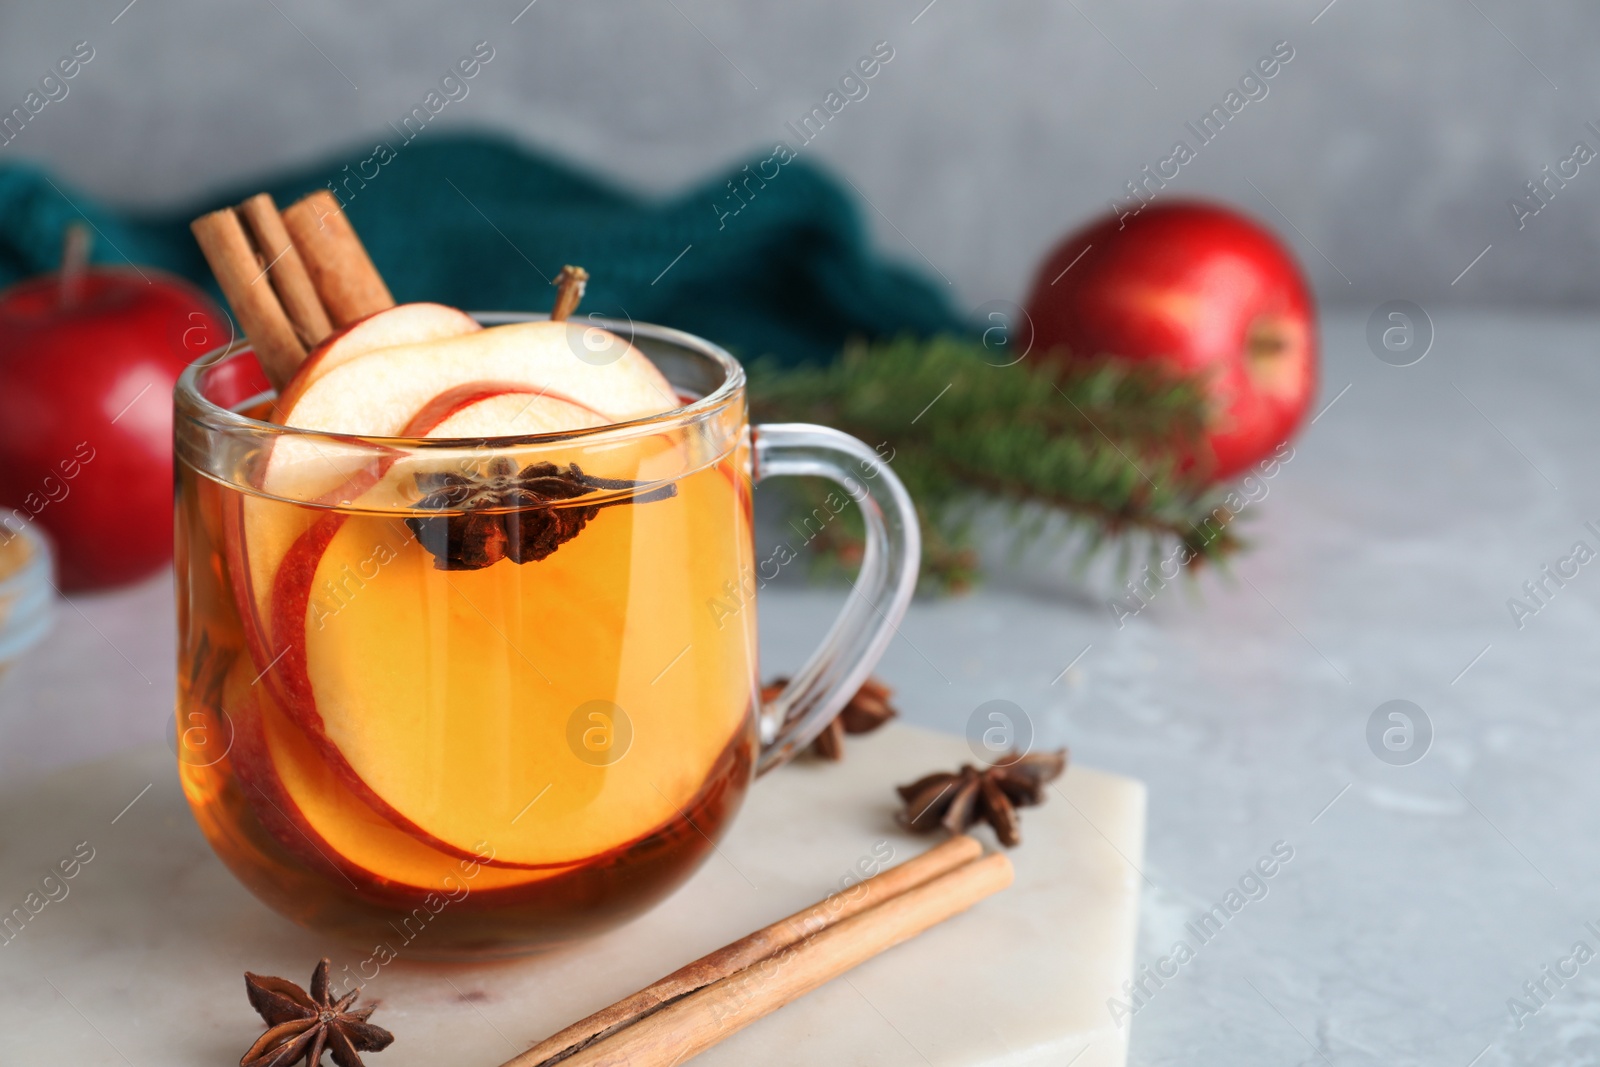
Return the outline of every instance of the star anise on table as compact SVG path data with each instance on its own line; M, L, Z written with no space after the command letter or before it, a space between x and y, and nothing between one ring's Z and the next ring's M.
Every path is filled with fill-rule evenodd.
M1067 764L1067 749L1052 752L1014 753L1004 762L980 770L972 764L963 765L959 771L934 773L896 789L906 806L899 819L908 828L918 832L929 832L941 826L953 833L962 832L980 820L989 823L1004 846L1013 847L1020 843L1020 825L1015 808L1040 804L1045 798L1045 786L1063 773Z
M338 1067L363 1067L359 1052L383 1050L395 1039L392 1033L367 1021L376 1005L350 1010L360 991L354 990L335 1001L329 989L329 958L321 959L313 974L309 991L282 978L244 974L250 1002L269 1027L241 1058L240 1067L287 1067L302 1061L310 1067L318 1066L326 1049Z
M415 506L422 511L439 511L440 515L414 515L405 521L440 570L477 570L506 559L519 563L540 562L580 533L601 507L624 503L640 503L673 497L677 486L669 485L635 496L594 505L561 504L598 490L636 489L637 482L588 476L575 463L562 466L547 462L533 463L519 470L508 456L495 456L483 473L431 472L416 475L417 487L424 495Z
M859 735L872 732L897 715L897 710L889 703L893 691L876 678L869 677L846 705L811 744L808 751L821 758L836 761L843 759L845 734ZM764 703L776 698L788 684L788 678L776 678L761 689L761 698Z

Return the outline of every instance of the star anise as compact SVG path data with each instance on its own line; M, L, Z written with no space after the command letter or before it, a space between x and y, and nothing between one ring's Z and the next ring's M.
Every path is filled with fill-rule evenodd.
M506 559L522 564L542 560L575 537L603 506L663 499L676 495L675 484L631 497L588 506L560 504L599 490L633 489L640 483L587 476L575 463L564 467L548 462L533 463L519 470L507 456L495 456L484 473L429 472L417 475L418 489L425 494L415 507L422 510L448 512L437 516L417 515L405 519L420 544L434 556L438 570L477 570Z
M269 1027L241 1058L240 1067L286 1067L303 1061L309 1067L317 1067L326 1049L338 1067L361 1067L361 1051L381 1051L395 1039L392 1033L367 1021L376 1006L350 1010L360 991L354 990L335 1001L329 988L330 961L324 957L313 972L309 993L298 985L281 978L245 973L249 1001Z
M843 759L845 734L860 735L875 730L897 715L897 710L888 702L894 692L878 679L869 677L842 710L814 740L808 751L821 758L836 761ZM788 678L777 678L762 688L761 696L764 703L777 697L789 683Z
M1015 808L1040 804L1045 797L1045 786L1064 772L1067 762L1067 749L1054 751L1012 755L1007 761L981 770L969 763L958 771L931 774L911 783L896 788L906 807L899 817L902 824L917 832L929 832L941 826L953 833L962 832L980 820L989 823L1004 846L1013 847L1020 843L1020 828Z

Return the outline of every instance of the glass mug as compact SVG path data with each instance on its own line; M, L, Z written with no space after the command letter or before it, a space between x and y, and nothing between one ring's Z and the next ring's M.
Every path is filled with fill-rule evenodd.
M184 793L210 845L254 895L299 924L415 958L511 956L601 931L642 912L683 882L707 856L740 807L752 779L806 746L853 694L888 644L914 589L920 552L915 513L902 484L867 445L836 431L806 424L748 426L743 368L717 345L665 327L592 320L629 338L659 366L684 405L666 414L579 432L486 440L368 438L308 432L259 421L274 399L248 346L230 345L195 362L175 388L176 552L179 639L176 744ZM752 484L773 475L814 475L838 481L865 515L866 550L847 605L819 648L778 698L762 705L758 675ZM574 325L574 358L604 360L580 340L593 328ZM487 325L541 316L479 315Z

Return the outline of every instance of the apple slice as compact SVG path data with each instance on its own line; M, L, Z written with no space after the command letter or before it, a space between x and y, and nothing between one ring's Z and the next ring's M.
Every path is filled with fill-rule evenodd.
M654 610L637 615L635 578L615 563L634 557L633 537L681 559L719 531L689 529L738 507L730 498L704 508L640 508L649 521L600 518L564 550L571 567L442 574L394 515L330 512L311 522L269 515L294 511L261 501L259 537L243 519L254 604L288 717L350 792L402 832L456 856L490 840L501 867L560 868L638 840L668 824L704 785L709 768L731 748L748 711L738 698L750 675L743 648L701 633L690 661L659 687L622 666L622 655L666 663L683 654L682 636L711 624L685 574L656 575L649 583ZM488 437L576 429L669 411L678 401L647 357L629 346L603 367L578 359L587 327L541 321L356 355L309 382L286 414L286 424L332 433ZM594 695L588 669L547 693L534 691L549 684L523 649L518 641L556 665L583 663L655 724L636 742L652 770L620 777L573 761L567 743L567 713ZM262 483L267 494L328 504L358 504L394 464L363 447L288 437L275 443ZM522 789L545 772L564 776L564 787L524 819Z
M224 700L235 733L230 758L241 782L245 799L264 828L287 850L314 869L331 869L363 890L389 890L416 897L429 892L456 893L468 881L473 892L509 889L539 881L554 874L493 868L488 850L463 855L440 852L411 836L363 804L275 704L271 696L251 686L242 660L228 676Z
M348 360L313 379L282 414L285 425L332 434L392 437L402 435L420 410L448 391L475 382L498 381L599 413L606 422L618 422L669 411L679 403L668 382L643 353L617 338L617 358L600 366L579 358L587 333L595 328L566 322L532 322L501 326L423 343L383 348ZM371 446L346 445L336 441L285 437L274 442L263 484L270 494L334 504L351 503L376 477L371 461Z
M350 517L344 513L326 512L297 538L277 569L271 593L271 609L260 625L264 632L288 635L264 675L272 681L269 690L303 735L317 741L315 763L339 776L344 788L362 808L380 813L388 825L458 858L472 858L475 852L438 841L393 809L350 769L340 753L326 740L320 719L303 711L315 704L305 680L303 627L306 619L319 632L378 571L409 543L415 543L407 529L398 519L372 519L365 535L375 540L362 560L319 577L318 566L328 546ZM311 772L301 771L294 779L306 780ZM286 624L285 616L299 621Z
M328 371L358 356L392 346L420 343L480 331L483 327L469 315L455 308L435 303L417 302L392 306L361 319L334 333L317 345L300 365L281 393L274 408L280 412L287 411L310 383Z
M318 520L316 511L297 509L268 498L240 494L222 507L228 569L250 654L261 667L274 663L284 648L274 643L270 628L271 600L274 579L296 541ZM531 391L529 386L498 382L472 382L454 388L429 401L401 430L402 437L477 438L504 436L529 436L604 425L606 418L589 409ZM365 465L329 493L351 503L372 490L391 471L395 456L383 462ZM267 492L294 498L296 489L282 473L264 480ZM269 671L268 684L277 687L277 676Z
M667 827L694 801L712 770L748 728L749 648L721 632L689 568L640 575L619 564L647 548L652 557L684 559L743 519L739 493L720 473L707 472L669 501L603 512L559 552L559 566L503 564L477 571L440 572L395 516L330 514L297 542L275 581L271 628L287 645L279 665L288 716L351 793L439 851L461 854L488 840L499 866L562 867L627 846ZM573 734L592 728L582 709L596 699L616 702L631 725L631 744L620 764L592 763L574 748Z
M228 568L247 645L264 683L278 699L287 702L293 698L284 690L286 673L278 668L291 643L275 638L272 615L275 586L305 587L307 602L320 553L347 517L341 513L294 507L268 497L241 494L223 509ZM597 412L533 392L530 386L481 380L457 386L430 400L401 430L401 436L447 438L542 434L605 424ZM376 488L391 471L395 456L367 465L332 492L353 503ZM349 571L325 580L322 596L336 598L360 576ZM293 497L295 488L282 476L266 478L266 489ZM403 526L394 521L391 550L396 550L410 538ZM383 803L353 782L368 804L383 809Z
M274 578L293 545L318 519L311 509L296 509L272 499L243 494L223 509L229 571L251 654L262 668L276 660L283 647L275 645L270 631L270 604ZM470 438L537 435L605 425L607 419L596 411L534 391L531 386L513 382L475 381L456 386L427 401L397 432L400 437ZM265 493L290 499L352 503L373 490L389 472L399 453L374 463L368 449L351 465L334 465L331 445L299 470L281 462L260 480Z
M286 425L331 433L394 436L414 413L435 397L467 382L493 380L530 386L536 392L573 402L619 422L669 411L679 403L668 382L643 353L617 338L618 356L605 364L588 363L577 354L586 351L584 334L595 328L567 322L529 322L494 327L463 335L381 349L344 362L315 378L284 412Z
M483 330L477 322L460 310L436 303L411 303L393 306L368 316L327 338L312 351L273 404L272 411L280 423L292 425L286 416L296 407L305 391L325 374L363 355L398 345L421 344ZM365 469L366 448L344 448L332 443L298 441L291 445L275 444L274 452L314 455L309 464L322 484L324 493L340 488L350 480L362 490L376 475ZM322 493L308 494L302 476L292 484L279 484L291 499L313 499ZM354 430L348 432L385 436L399 430ZM390 414L414 418L415 408ZM280 483L285 464L280 457ZM341 499L354 499L347 491Z
M454 387L430 399L401 432L402 437L460 438L485 438L530 436L603 426L609 421L601 413L578 403L535 391L532 386L511 382L478 381Z

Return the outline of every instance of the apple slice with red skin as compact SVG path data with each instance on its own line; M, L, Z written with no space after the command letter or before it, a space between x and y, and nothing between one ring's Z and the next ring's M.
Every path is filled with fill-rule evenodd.
M229 756L256 819L279 844L313 869L338 874L362 891L380 890L415 897L431 892L452 893L470 879L473 892L511 889L538 881L549 875L492 868L492 848L487 841L479 852L439 852L365 806L321 756L320 748L306 739L268 696L252 688L240 664L229 676L224 699L235 742Z
M747 688L747 667L736 647L693 629L688 638L699 650L693 671L655 682L621 670L622 653L655 663L682 654L676 614L659 607L631 622L635 577L613 566L639 537L669 555L687 554L744 503L733 485L721 478L697 484L704 505L591 526L562 553L592 553L594 560L552 570L511 566L442 577L396 518L329 513L303 535L277 571L270 627L286 644L273 673L283 681L284 710L352 793L391 822L439 850L461 855L482 837L496 843L496 867L561 868L657 832L699 787L703 771L745 712L711 693ZM655 768L620 776L579 768L567 748L566 712L593 698L595 690L574 674L546 678L528 658L529 652L554 663L589 662L596 677L617 680L616 698L657 726L636 732L630 758ZM690 604L687 573L663 576L646 602ZM558 777L562 783L527 819L522 809ZM659 727L668 708L682 727L670 736ZM682 623L710 628L716 620L689 611ZM538 642L526 652L502 643L520 635ZM353 572L349 594L325 595ZM459 628L446 618L458 614L475 625ZM430 616L447 625L442 637L426 621ZM482 788L468 769L482 765ZM499 783L516 799L508 807Z
M330 546L347 525L348 515L328 511L297 539L278 567L273 586L268 627L272 633L286 635L271 672L275 679L274 691L281 694L285 714L315 747L319 763L338 776L343 788L398 829L441 852L463 858L474 857L469 847L442 839L408 817L369 785L327 731L308 666L307 631L326 617L312 614L312 596L318 585L318 575ZM388 532L385 557L415 549L411 533L397 517ZM491 866L528 870L563 868L584 857L576 856L549 862L522 862L501 858L488 861ZM365 523L362 547L371 542L376 523Z
M243 800L270 837L306 867L349 885L358 896L386 906L411 907L442 896L454 907L486 911L532 903L565 911L581 910L610 865L607 858L628 855L635 883L651 888L633 907L636 911L689 875L701 857L653 842L632 842L583 866L543 872L495 868L492 842L482 842L477 852L462 856L436 852L362 807L324 763L320 753L272 703L248 683L248 664L240 659L228 679L224 704L232 726L233 747L227 757L241 786ZM720 827L737 806L748 782L750 749L736 739L719 758L706 786L684 806L690 827ZM240 871L240 876L250 883L255 872ZM712 847L707 837L701 856ZM726 788L731 773L734 788Z
M533 391L572 402L603 414L608 422L621 422L664 412L679 405L670 385L644 354L621 340L603 365L581 359L587 327L575 323L542 321L510 324L425 342L389 347L355 357L318 375L284 409L284 425L329 433L394 437L412 416L435 397L466 382L492 380L529 386Z
M711 476L687 488L697 499L675 507L639 508L622 523L606 515L561 549L565 567L499 565L441 576L427 552L408 541L380 566L361 567L362 581L349 596L330 600L321 592L355 570L383 536L381 516L358 516L313 530L280 572L272 625L289 646L280 663L290 717L347 779L345 785L411 831L459 850L484 837L495 842L497 865L565 866L646 837L671 820L703 783L706 770L741 725L747 710L735 697L749 685L744 646L718 637L715 618L693 610L692 569L656 574L645 583L615 562L633 557L641 544L670 558L687 558L741 508L740 498L726 479ZM627 709L634 725L624 774L588 761L572 747L569 720L599 693ZM687 640L696 658L676 672L653 680L631 664L667 662L680 655Z
M274 578L294 545L319 520L312 512L295 510L279 501L240 494L222 507L227 563L249 651L263 670L285 650L273 641L270 623ZM496 435L529 436L604 425L605 418L593 410L547 395L537 395L528 385L476 380L452 388L428 401L401 429L399 437L473 438ZM321 503L353 502L376 486L400 456L400 452L367 464L322 497ZM264 478L267 490L291 496L286 487ZM276 672L268 671L267 682L279 693ZM286 522L289 515L301 516L299 525ZM336 512L321 517L343 519Z
M492 328L359 354L312 378L285 409L284 424L300 428L377 437L461 437L524 436L586 428L668 410L679 403L670 386L644 354L619 340L606 350L616 356L601 367L578 358L588 327L561 322L532 322ZM371 446L285 436L274 441L259 482L265 495L327 506L352 504L379 482L398 455L374 460ZM307 523L295 528L274 517L275 529L250 522L246 514L239 526L259 532L248 552L250 582L258 608L270 587L272 570ZM536 393L527 405L493 399L494 390ZM288 510L273 501L246 501L245 512L261 509L280 515ZM449 426L428 426L428 417L449 417ZM494 421L499 415L511 415L505 426ZM479 403L456 403L475 396Z
M313 378L285 412L286 424L314 430L385 437L421 435L429 420L442 420L427 434L477 437L571 430L660 413L678 405L678 397L645 355L624 344L604 366L578 358L585 327L558 322L520 324L357 355ZM346 524L346 515L330 511L306 524L282 523L283 504L246 499L240 522L249 580L241 583L256 632L251 642L276 678L272 691L282 695L286 711L353 792L404 830L437 841L368 787L326 733L305 664L307 615L322 558ZM369 447L348 446L344 456L337 443L290 437L276 440L261 482L266 495L331 504L353 504L376 485L397 457L372 460ZM561 867L582 856L574 855L514 864L530 868ZM459 854L460 844L445 846Z
M666 770L650 786L659 802L655 806L635 804L634 833L624 833L615 840L601 838L593 846L552 843L548 855L531 845L524 831L533 829L532 823L517 828L514 820L507 824L492 860L474 853L472 841L447 839L406 814L378 788L368 783L368 775L383 762L365 759L366 775L351 763L348 753L330 733L323 707L330 693L351 692L387 679L405 663L423 662L427 655L397 654L369 672L365 656L352 661L333 649L320 652L321 667L312 663L308 646L312 632L320 633L325 621L355 606L365 606L368 597L387 596L381 583L390 575L406 589L416 586L416 575L404 573L406 568L431 567L401 521L364 518L358 532L347 539L329 563L330 547L349 527L349 515L329 511L301 535L278 569L272 599L271 632L287 635L271 672L277 682L272 691L282 694L284 716L315 753L308 758L323 772L336 776L343 791L409 837L421 841L432 851L465 859L475 859L491 867L524 870L559 870L647 836L669 820L682 799L694 794L699 783L692 780L697 763L689 746L682 766ZM606 601L593 604L591 632L574 632L570 618L563 632L546 637L546 644L558 645L557 658L569 657L606 640L607 619L625 610L628 581L625 574L607 586L609 595L602 597L592 583L584 587L592 598ZM391 528L377 562L347 603L341 602L330 612L312 606L313 591L331 587L330 575L341 573L338 562L356 558L350 550L371 551L385 524ZM329 658L359 665L347 669L331 689L312 680L326 675ZM586 793L569 782L551 803L574 804L582 811ZM334 702L345 706L338 719L348 733L352 711L359 718L368 701L341 699ZM562 603L565 591L523 588L510 596L525 599L531 594ZM378 705L394 709L392 729L406 734L404 708L379 698ZM726 744L726 739L714 732L695 736L700 747ZM471 614L483 595L481 588L469 594L451 588L462 597ZM345 634L370 631L375 623L352 622ZM587 786L598 789L604 782L604 768L597 768ZM554 737L541 750L561 753L561 742ZM671 651L646 650L651 659L668 657ZM391 619L403 614L377 609L378 616ZM458 703L477 704L450 691ZM536 615L547 609L535 606L528 609ZM540 858L528 858L530 846ZM608 558L615 554L602 549L600 554ZM483 824L476 815L466 821ZM483 702L486 712L494 702Z
M543 321L505 325L421 343L386 348L357 356L313 379L283 412L283 425L330 434L393 437L402 435L415 414L442 394L475 381L500 381L597 412L610 424L667 412L680 404L670 385L644 354L616 337L604 365L580 359L589 327L571 323ZM349 503L355 498L341 490L370 476L371 446L343 445L336 441L286 436L274 441L262 485L270 494L278 484L289 490L274 495L330 503Z
M392 306L357 321L327 337L311 351L282 391L274 407L277 412L287 412L306 388L325 373L354 358L383 348L420 343L479 331L484 328L474 319L458 309L437 303L417 302Z
M516 382L469 381L448 389L427 401L396 430L394 436L405 438L481 438L495 436L534 436L605 425L605 417L592 409ZM362 449L362 461L347 468L333 468L344 480L318 493L308 493L282 465L276 471L269 460L261 487L268 494L322 506L352 504L373 489L402 455L400 451L374 458L371 445ZM277 530L275 537L259 538L251 554L248 585L265 591L275 568L299 530ZM283 504L260 500L243 505L246 512L259 509L280 516L287 512ZM308 473L319 488L329 480L313 459ZM288 439L279 439L274 448L275 453ZM240 539L230 538L228 544L244 544ZM264 599L258 598L258 606L265 607ZM299 529L311 523L308 516Z
M289 635L272 671L277 681L275 691L282 694L284 711L302 736L313 746L314 762L338 777L342 789L359 799L360 805L382 815L390 827L447 854L462 858L474 858L473 852L438 839L401 814L364 782L329 738L318 715L305 664L305 631L319 564L328 547L346 523L347 515L334 512L324 514L302 534L278 567L274 583L269 626L272 632ZM397 554L413 536L399 519L394 520L389 551ZM521 867L525 865L494 863L495 866Z
M609 422L603 414L570 399L536 391L530 386L516 382L478 381L454 387L428 401L401 433L402 437L462 438L518 437L599 427Z
M292 781L306 781L325 793L332 788L302 765L310 763L337 778L339 788L356 805L381 817L389 830L425 844L432 851L460 859L472 859L489 866L525 870L560 868L571 864L527 864L499 861L437 838L400 813L366 784L328 737L320 717L315 714L315 703L305 667L305 629L319 562L349 516L332 511L322 515L295 542L278 567L272 593L270 614L245 626L251 646L269 641L263 633L298 633L273 654L266 676L272 680L267 699L255 706L264 715L271 714L273 702L305 744L297 748L287 734L278 733L284 747L293 753L293 761L284 767ZM409 530L396 518L388 551L397 552L413 539ZM257 769L253 781L255 787L285 792L280 773L268 782L265 770ZM273 754L264 749L251 764L258 769L276 764ZM308 821L302 818L287 824L304 829Z

